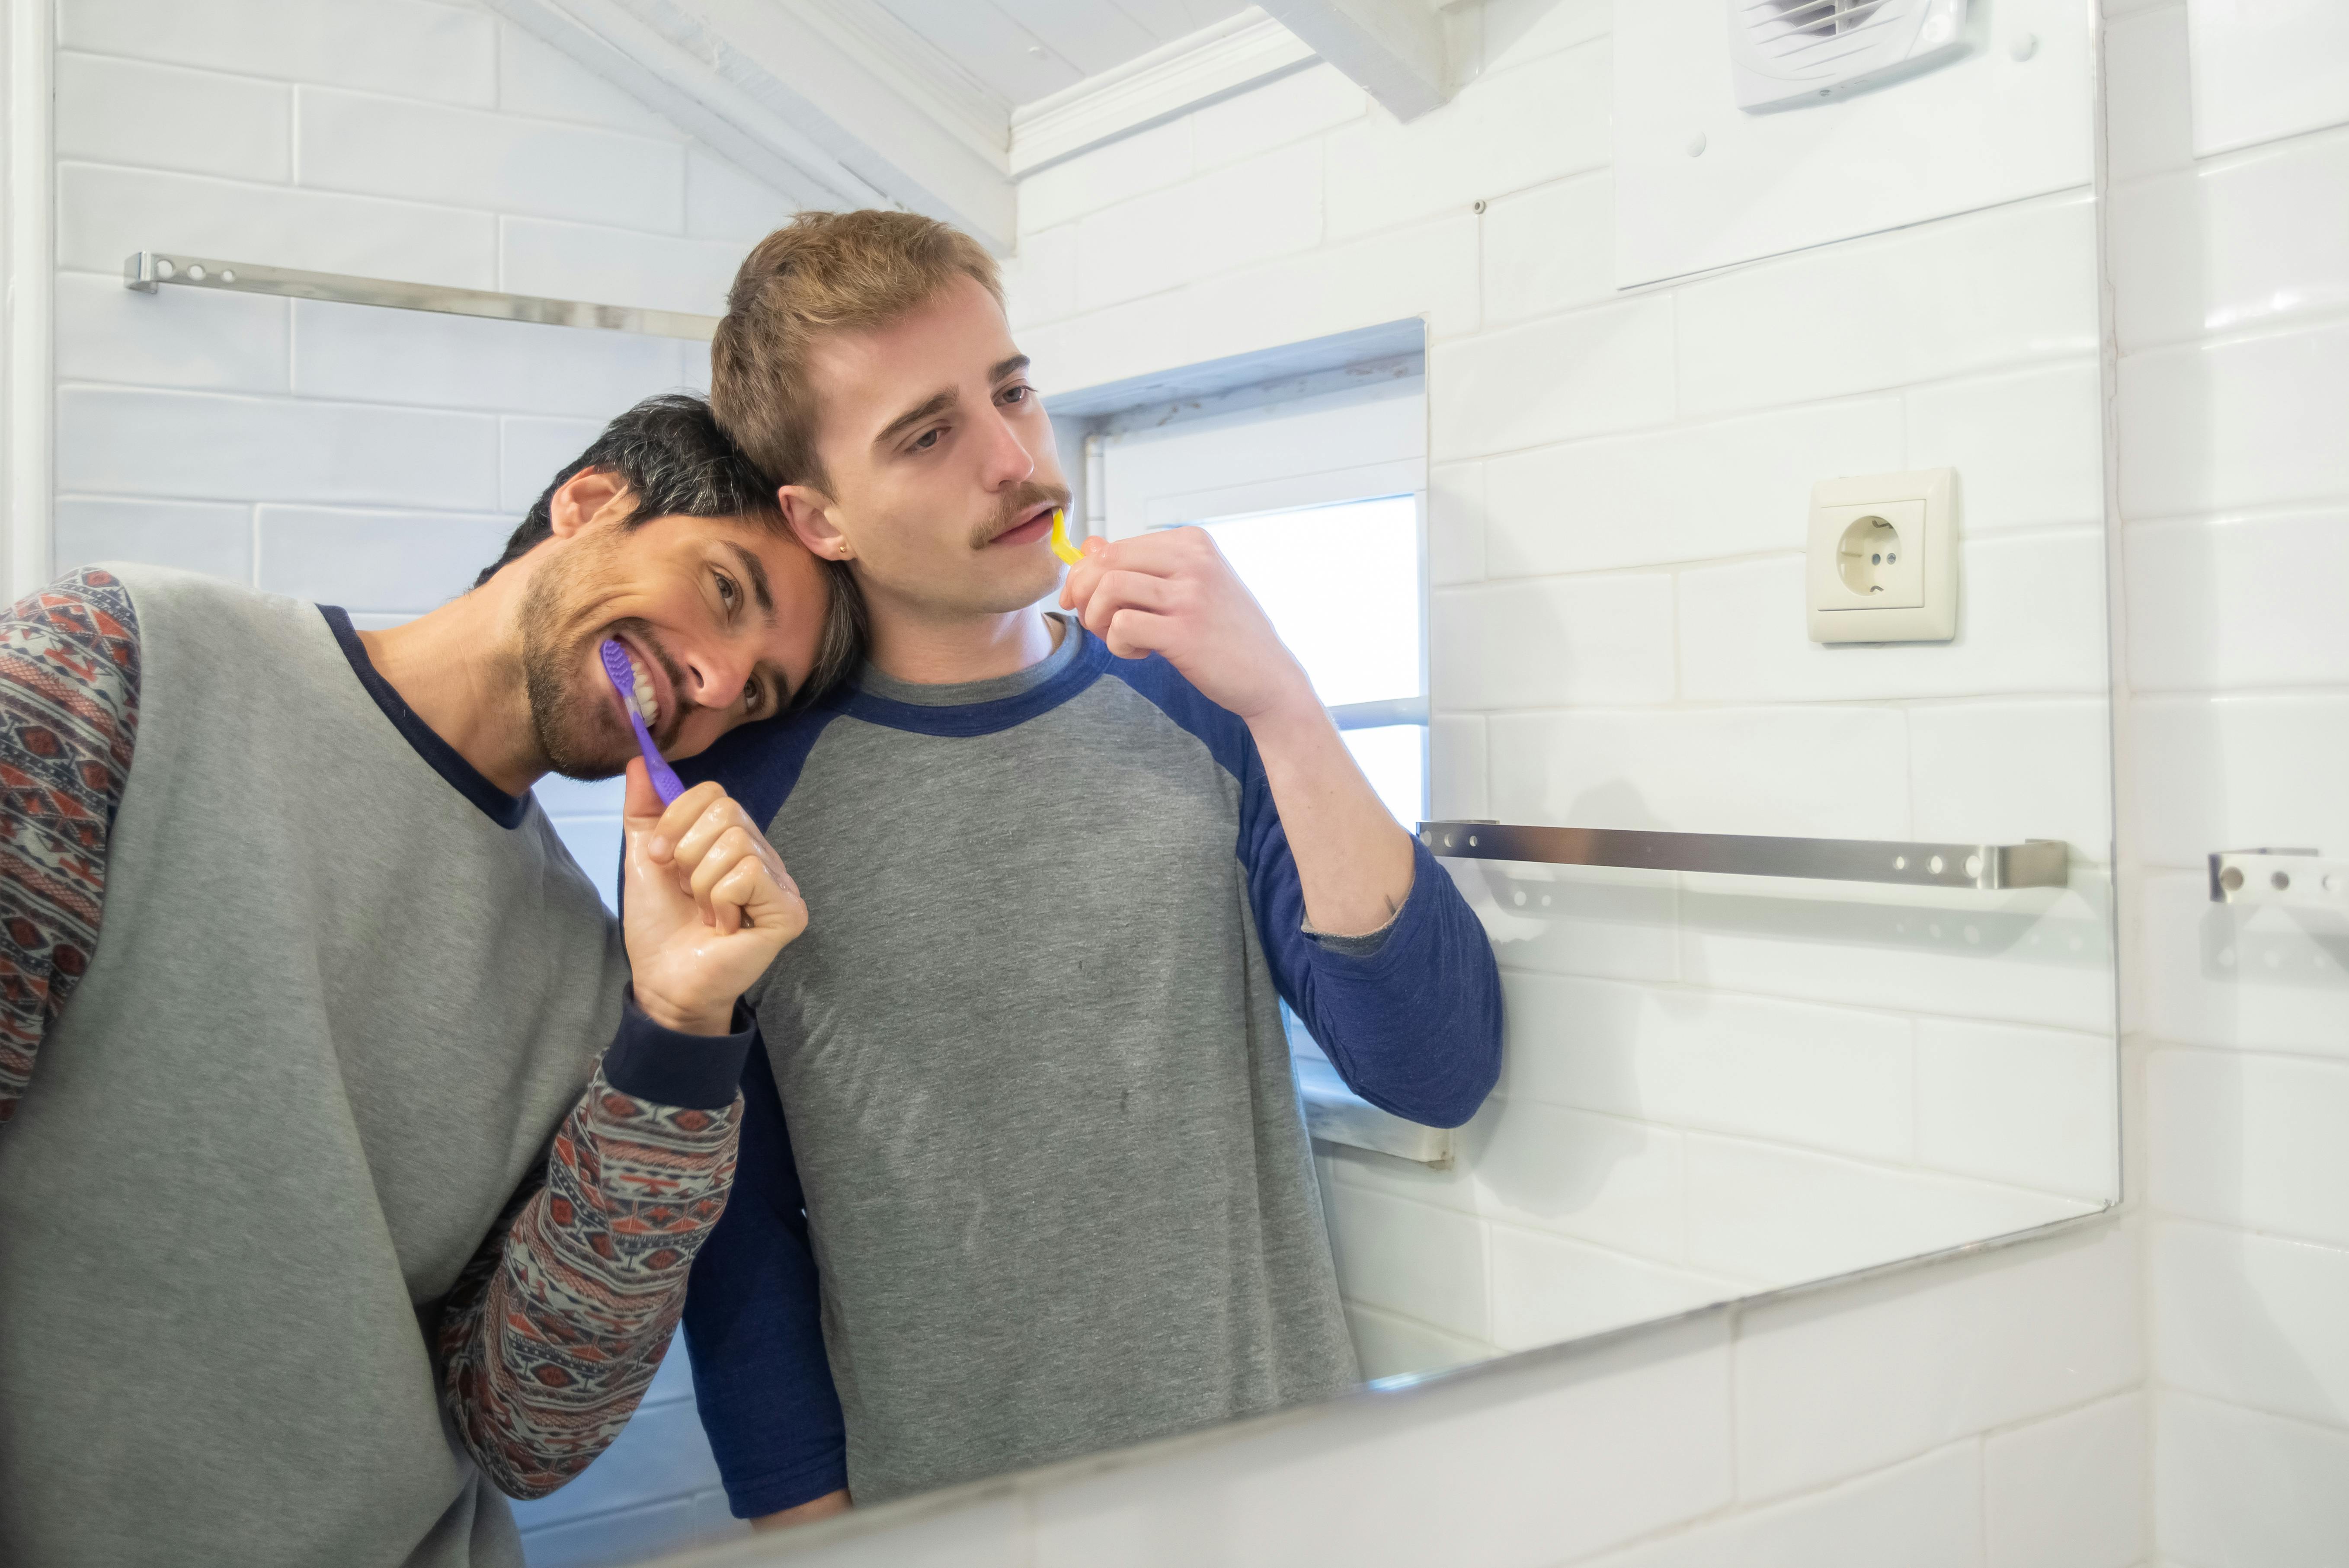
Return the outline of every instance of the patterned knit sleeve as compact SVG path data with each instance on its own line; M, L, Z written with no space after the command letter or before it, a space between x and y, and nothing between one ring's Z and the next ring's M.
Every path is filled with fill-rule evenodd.
M515 1499L544 1497L578 1474L616 1439L647 1390L679 1317L694 1254L723 1211L735 1169L740 1101L720 1110L657 1104L616 1089L601 1067L559 1130L538 1174L519 1192L449 1297L440 1332L444 1395L466 1449L495 1486Z
M136 616L127 588L112 574L89 567L16 603L0 624L0 1124L12 1118L31 1080L40 1046L91 961L99 931L111 830L129 778L137 722L140 660Z

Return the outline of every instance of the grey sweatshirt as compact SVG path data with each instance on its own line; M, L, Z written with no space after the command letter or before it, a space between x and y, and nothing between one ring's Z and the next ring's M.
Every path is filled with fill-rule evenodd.
M709 1042L623 1028L626 968L616 929L532 799L501 794L410 715L334 612L153 567L91 569L18 604L0 630L0 692L13 790L0 806L0 882L8 975L0 1099L0 1563L25 1564L519 1565L519 1537L483 1470L517 1490L547 1490L591 1460L626 1419L669 1336L693 1249L722 1207L733 1161L735 1082L750 1034Z

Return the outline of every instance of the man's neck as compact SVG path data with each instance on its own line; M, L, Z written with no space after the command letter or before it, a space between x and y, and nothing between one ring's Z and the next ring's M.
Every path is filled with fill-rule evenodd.
M1015 674L1046 659L1058 647L1063 624L1032 606L1008 613L943 616L932 610L897 603L868 591L872 662L889 676L914 685L961 685Z
M358 633L372 665L421 720L499 789L519 797L547 771L532 729L522 669L506 648L500 583L492 583L398 627Z

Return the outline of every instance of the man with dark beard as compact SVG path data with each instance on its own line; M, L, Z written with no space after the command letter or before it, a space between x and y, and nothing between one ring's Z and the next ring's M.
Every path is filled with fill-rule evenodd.
M360 631L346 614L152 566L89 567L22 600L0 624L0 1563L520 1565L519 1537L495 1490L535 1497L583 1470L625 1425L671 1336L691 1259L723 1206L735 1166L740 1070L756 1035L736 999L807 921L797 890L762 834L713 783L661 805L598 651L616 637L636 662L636 703L672 755L818 697L858 656L854 598L783 529L771 492L691 398L660 398L625 414L547 492L473 591L405 626ZM627 767L625 933L562 847L529 791L544 772L605 778Z

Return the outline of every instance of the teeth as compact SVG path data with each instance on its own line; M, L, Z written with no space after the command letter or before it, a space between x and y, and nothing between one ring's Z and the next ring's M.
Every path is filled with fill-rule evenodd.
M634 689L635 705L647 726L657 723L659 710L655 687L632 652L629 664L635 677Z

